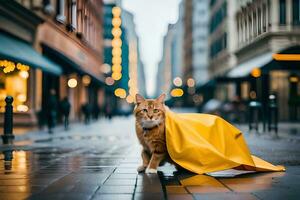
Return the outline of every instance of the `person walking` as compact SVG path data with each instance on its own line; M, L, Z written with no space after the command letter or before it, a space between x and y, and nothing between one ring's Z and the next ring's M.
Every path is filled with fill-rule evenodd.
M46 109L47 123L48 127L48 131L49 133L53 133L53 128L54 128L56 124L57 112L57 101L56 92L53 88L52 90L51 88L50 93L48 105Z
M68 97L65 97L60 103L60 107L63 119L64 125L65 130L68 130L69 128L69 117L71 106L70 101L69 103Z

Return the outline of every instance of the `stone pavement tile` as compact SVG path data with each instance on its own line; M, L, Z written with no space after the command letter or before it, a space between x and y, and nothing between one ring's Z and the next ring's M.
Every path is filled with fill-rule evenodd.
M100 194L95 196L91 199L94 200L132 200L133 195L131 194Z
M181 178L180 183L191 193L220 193L229 192L231 191L227 188L219 181L213 177L205 175L196 175L188 178L182 179Z
M136 179L114 179L110 178L103 184L106 185L115 185L113 186L122 185L135 185L136 183Z
M300 175L300 167L298 166L290 166L286 167L286 172L287 174L291 174Z
M137 184L138 186L141 185L161 185L161 182L158 175L156 174L151 174L142 173L138 174Z
M137 168L118 168L113 172L116 173L126 173L133 174L137 174Z
M168 198L166 199L171 200L192 200L194 199L192 195L190 194L168 194Z
M161 180L162 181L164 185L181 185L179 181L176 176L160 176Z
M257 200L259 199L250 194L240 193L227 193L217 194L211 193L213 194L194 194L194 198L197 200ZM268 198L271 199L273 198Z
M186 194L187 192L183 186L172 186L166 185L165 188L166 186L166 190L167 194Z
M135 193L158 193L163 192L161 185L160 184L158 185L154 185L140 186L136 186L135 191Z
M225 187L221 187L207 186L186 186L187 191L194 194L195 193L221 193L230 192L230 190L229 189Z
M103 185L103 187L102 185L98 191L97 190L97 195L99 194L103 194L107 193L112 194L110 193L119 194L132 194L134 191L134 186L109 186Z
M80 168L79 170L75 170L76 173L111 173L116 169L113 167L96 167L92 168Z
M262 173L258 174L250 175L244 177L238 178L220 178L219 181L223 183L225 185L232 190L236 192L249 192L262 190L266 190L272 188L278 188L278 186L276 186L276 181L275 183L274 178L278 177L282 178L286 174L284 173Z
M43 187L35 186L25 185L23 186L0 186L0 193L16 193L33 192L38 192L43 190L45 188Z
M28 182L28 184L35 186L46 186L51 184L58 180L58 178L52 179L54 178L30 178Z
M134 198L134 200L161 200L165 199L165 198L163 193L135 193Z
M77 180L77 182L89 184L100 185L102 185L104 182L109 176L109 174L107 173L71 173L70 176L71 176Z
M21 174L1 174L0 176L0 180L4 180L15 179L24 179L29 177L29 175Z
M11 179L9 180L0 180L0 186L20 186L28 184L29 180L30 179Z
M258 191L253 192L251 193L259 198L257 199L270 200L268 199L277 200L281 200L285 199L290 200L299 200L300 198L300 192L299 188L293 189L289 189L278 188L274 189L270 189L268 190Z
M38 193L40 194L33 195L28 198L28 200L83 200L90 199L92 195L91 194L87 194L71 193L61 194L63 193L57 194L50 194Z
M139 165L135 163L122 163L117 167L124 168L137 168Z
M72 189L70 191L72 194L73 192L76 193L89 194L93 194L97 190L99 186L98 185L90 184L83 183L79 182L81 183L76 183Z
M117 173L113 173L112 175L111 173L110 179L136 179L138 175L136 174L125 174Z
M3 200L23 200L27 199L30 195L30 193L2 193L1 191L0 195L0 199Z

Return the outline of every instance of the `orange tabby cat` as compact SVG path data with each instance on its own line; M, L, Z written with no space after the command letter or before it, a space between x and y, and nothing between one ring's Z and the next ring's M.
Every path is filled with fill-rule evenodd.
M162 160L166 158L168 154L167 151L165 135L165 108L164 104L165 94L160 95L157 99L144 99L141 95L137 94L136 97L136 106L134 112L136 119L136 133L139 141L143 148L141 156L142 156L143 164L137 170L138 172L142 172L146 170L146 173L157 173L157 168Z

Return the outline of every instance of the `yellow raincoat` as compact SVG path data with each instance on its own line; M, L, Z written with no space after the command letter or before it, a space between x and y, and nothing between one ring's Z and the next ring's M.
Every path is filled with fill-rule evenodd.
M286 169L282 166L275 166L255 156L251 155L241 131L220 117L208 114L198 114L194 113L184 114L177 114L167 109L166 116L166 139L168 152L172 160L184 168L195 173L200 174L234 168L255 171L283 171Z

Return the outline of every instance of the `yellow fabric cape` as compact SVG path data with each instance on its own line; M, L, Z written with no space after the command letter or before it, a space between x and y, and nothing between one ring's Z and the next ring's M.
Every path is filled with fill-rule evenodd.
M172 160L184 168L195 173L200 174L234 168L255 171L283 171L286 169L282 166L275 166L255 156L251 155L241 131L220 117L208 114L199 114L195 113L183 114L178 114L168 110L166 113L166 140L168 152Z

